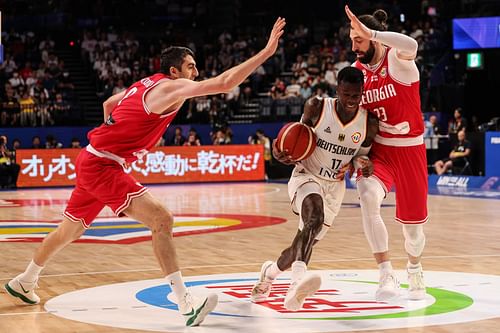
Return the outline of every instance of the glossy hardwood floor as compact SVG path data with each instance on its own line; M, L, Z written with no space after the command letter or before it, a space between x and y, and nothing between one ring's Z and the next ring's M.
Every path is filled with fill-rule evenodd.
M261 227L175 237L175 241L184 276L232 273L258 272L263 261L276 258L283 249L288 246L297 229L297 219L290 209L285 184L253 183L233 184L172 185L150 187L152 193L159 198L176 214L241 214L270 216L284 218L286 222ZM20 306L2 290L0 294L0 332L12 333L39 332L141 332L68 320L46 312L43 303L56 296L80 289L123 282L162 278L153 254L150 240L130 244L107 244L73 243L55 257L43 271L38 294L43 299L39 306ZM427 243L423 262L425 271L461 272L500 275L500 200L438 196L430 195L429 200L431 221L426 225ZM38 189L0 192L0 238L0 271L0 284L4 284L24 270L39 242L9 242L2 225L9 221L54 221L59 219L64 208L64 200L69 198L70 189ZM342 208L333 228L315 248L309 268L315 270L356 269L376 269L362 230L356 190L348 190ZM456 332L494 332L500 329L500 312L497 318L458 324L393 329L389 332L429 332L433 333ZM390 236L390 245L394 268L404 269L406 260L400 225L393 221L394 209L394 196L391 192L382 211ZM100 216L111 216L111 212L104 210Z

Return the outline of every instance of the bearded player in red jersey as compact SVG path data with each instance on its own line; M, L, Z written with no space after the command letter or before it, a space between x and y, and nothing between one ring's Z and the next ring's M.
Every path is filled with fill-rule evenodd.
M156 144L174 118L186 99L198 96L228 92L240 84L259 66L274 54L286 23L283 18L278 18L273 27L266 47L253 57L213 78L198 82L194 81L198 74L193 52L185 47L170 47L163 51L161 57L161 72L136 82L125 91L112 96L104 102L104 124L88 133L89 145L81 151L76 161L77 182L65 211L63 219L58 228L47 236L35 253L25 272L8 282L5 286L8 293L28 304L38 304L40 299L34 292L40 272L50 258L67 245L81 236L104 207L109 206L117 216L128 216L151 228L154 253L178 302L179 310L185 318L187 326L195 326L201 323L208 313L214 309L217 303L217 296L213 294L206 297L193 297L186 288L180 272L172 236L173 215L138 182L124 171L124 166L141 158Z
M426 292L420 260L425 244L423 225L428 219L427 208L428 180L426 153L423 137L424 128L421 115L419 89L419 73L414 60L417 53L418 44L414 39L400 33L386 31L387 12L378 9L373 15L363 15L357 18L346 5L345 10L351 24L350 36L352 43L352 50L357 54L357 60L353 65L363 71L365 79L364 90L361 105L376 114L379 119L379 132L375 139L369 154L374 166L373 177L358 177L357 187L360 198L364 231L380 270L380 282L375 296L378 301L391 300L399 295L399 282L393 271L388 251L388 234L380 213L380 207L385 196L394 185L396 192L396 221L402 224L402 229L405 240L405 249L408 255L407 271L408 275L408 295L410 299L419 300L425 298Z

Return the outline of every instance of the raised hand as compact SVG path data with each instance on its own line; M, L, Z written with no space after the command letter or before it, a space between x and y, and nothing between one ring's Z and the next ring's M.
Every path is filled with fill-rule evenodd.
M364 39L371 39L372 37L372 30L365 26L352 12L346 4L345 9L345 11L348 17L351 22L351 28L356 32L358 36Z
M266 51L268 52L269 56L273 55L276 51L277 49L280 37L283 35L286 22L284 18L278 17L278 18L275 23L272 30L267 44L265 48Z

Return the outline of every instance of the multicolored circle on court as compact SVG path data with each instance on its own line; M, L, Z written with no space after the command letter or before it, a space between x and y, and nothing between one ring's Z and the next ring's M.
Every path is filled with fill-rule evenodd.
M375 302L374 295L377 286L378 270L327 270L314 272L322 276L322 286L315 295L306 299L303 309L297 312L287 311L282 304L290 281L287 272L275 282L269 300L256 304L250 302L250 291L259 273L221 274L186 278L186 283L194 294L218 293L219 305L206 319L202 332L232 332L237 329L239 333L270 332L330 332L375 330L455 324L500 317L500 305L496 296L500 287L500 276L466 273L427 271L425 275L427 286L427 297L421 301L412 301L407 298L404 283L401 298L391 303ZM163 279L158 279L109 285L72 292L51 299L45 305L46 310L57 316L84 322L115 327L164 332L181 332L185 329L170 288ZM404 278L406 272L398 271L399 278Z
M267 226L286 222L286 219L268 216L233 214L191 214L187 215L174 215L174 236L182 236L205 233L228 231ZM130 218L103 217L95 219L90 228L86 230L82 237L75 242L79 243L131 244L151 239L151 231L142 224ZM0 220L0 242L41 242L45 236L56 228L60 220L52 221Z

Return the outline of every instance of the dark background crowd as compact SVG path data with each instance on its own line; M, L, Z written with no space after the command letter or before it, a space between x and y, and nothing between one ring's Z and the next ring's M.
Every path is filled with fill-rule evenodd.
M0 67L0 128L54 126L96 126L102 121L102 102L108 97L125 89L132 83L159 70L161 50L170 45L188 45L195 53L201 79L212 77L252 56L265 45L272 22L278 16L286 17L288 24L277 53L250 76L243 84L226 94L194 98L184 105L174 125L188 124L195 129L197 124L211 124L211 137L202 144L232 144L232 124L281 122L299 119L304 101L311 96L336 96L337 72L353 62L347 22L343 7L347 2L356 14L372 13L376 8L384 8L389 14L389 30L402 32L415 38L419 45L416 62L421 74L421 104L431 165L455 146L457 133L461 130L472 133L498 129L498 108L494 98L496 86L500 86L499 49L484 50L485 66L484 70L468 71L465 67L465 52L452 50L451 20L458 17L491 16L500 14L499 1L477 0L445 1L431 0L409 1L388 0L384 1L279 1L135 0L124 3L115 0L86 2L63 0L44 2L2 0L2 42L4 49L4 60ZM158 145L193 145L201 143L194 133L178 133L174 133ZM24 142L19 147L30 148L34 143ZM480 140L471 150L479 150ZM47 139L41 145L49 144Z

